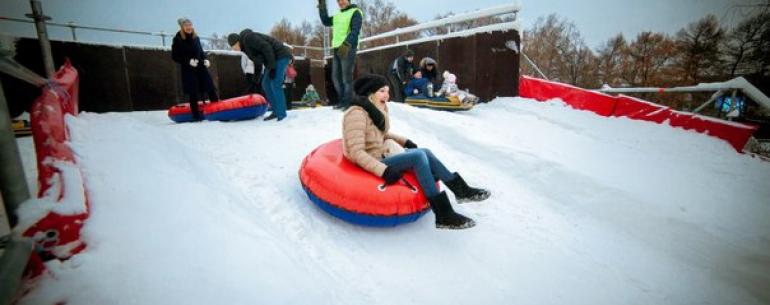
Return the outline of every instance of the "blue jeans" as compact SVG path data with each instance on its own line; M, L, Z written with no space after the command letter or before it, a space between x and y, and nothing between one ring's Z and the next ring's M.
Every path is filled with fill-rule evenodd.
M357 50L353 47L348 53L348 54L344 59L338 54L338 50L335 48L332 65L332 79L334 87L339 99L339 105L345 107L349 106L353 97L353 71L355 67L355 62Z
M435 184L436 179L446 182L454 179L454 174L447 169L440 160L437 159L429 149L423 148L417 148L413 149L409 149L402 153L390 156L381 161L389 167L393 166L393 169L401 172L409 169L413 169L420 185L428 198L438 195L438 190Z
M281 58L276 60L275 65L276 72L274 79L270 79L268 71L263 75L262 82L262 86L266 96L267 100L270 104L273 112L277 117L278 119L282 119L286 117L286 104L284 92L282 87L286 72L287 67L289 63L289 58Z

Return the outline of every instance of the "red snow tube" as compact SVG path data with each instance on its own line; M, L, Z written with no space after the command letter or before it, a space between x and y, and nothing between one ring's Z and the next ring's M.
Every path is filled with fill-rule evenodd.
M404 181L384 187L382 178L376 176L364 170L344 157L342 151L342 141L338 139L319 146L303 160L299 173L301 182L309 198L322 209L332 215L352 223L370 226L386 227L415 221L427 212L429 207L427 200L413 173L409 172L404 175Z
M199 107L203 114L203 118L210 121L233 121L253 119L265 113L267 109L267 102L260 94L253 94L251 95L241 96L207 104L200 102L198 103ZM171 107L168 111L169 118L175 122L180 123L189 122L193 121L191 110L188 103L183 103Z
M233 98L212 103L208 105L203 109L205 119L211 121L232 121L253 119L265 113L267 109L267 102L261 95L257 94L250 95Z
M171 120L177 123L189 122L193 121L192 117L192 113L190 108L189 103L182 103L184 104L179 104L171 107L168 111L168 115ZM205 104L202 102L198 102L199 109L203 109Z

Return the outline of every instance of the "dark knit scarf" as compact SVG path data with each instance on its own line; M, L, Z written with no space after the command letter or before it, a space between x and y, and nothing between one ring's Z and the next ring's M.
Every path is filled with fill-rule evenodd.
M361 96L357 96L352 100L352 105L362 107L368 114L370 118L377 127L381 131L385 132L386 124L386 120L384 114L371 102L365 97Z

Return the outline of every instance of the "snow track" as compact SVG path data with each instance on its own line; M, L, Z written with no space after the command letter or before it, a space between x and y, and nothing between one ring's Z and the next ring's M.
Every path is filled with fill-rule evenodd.
M436 230L430 213L415 223L388 229L359 227L337 220L311 204L300 186L297 172L303 157L320 144L340 136L341 113L327 108L293 111L284 122L262 122L171 124L163 112L87 114L69 120L73 147L82 166L92 203L92 214L83 231L90 248L66 263L49 263L50 274L20 304L174 304L716 304L758 304L770 302L770 188L770 164L737 153L725 142L700 134L651 123L604 117L571 109L558 102L541 103L519 98L497 100L466 113L443 113L391 103L392 130L429 149L472 184L489 188L494 195L485 202L456 205L457 210L477 220L477 228L458 232Z

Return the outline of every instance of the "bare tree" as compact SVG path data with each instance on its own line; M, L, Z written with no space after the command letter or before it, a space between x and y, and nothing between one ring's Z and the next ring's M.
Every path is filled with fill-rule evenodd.
M302 46L306 45L307 39L311 28L308 22L304 20L303 25L295 27L285 18L284 18L274 25L271 30L270 33L271 36L285 43L295 46Z
M623 81L621 77L623 64L626 60L628 52L628 45L622 33L610 39L602 46L597 50L598 64L597 62L598 76L601 83L613 86L623 86L628 84Z
M675 45L672 39L663 33L643 32L628 46L626 55L629 57L623 63L621 77L627 84L634 86L649 86L670 85L670 80L667 76L672 72L668 70L675 52Z
M523 34L523 49L533 62L550 78L554 80L577 85L590 86L595 86L599 83L596 73L597 60L595 55L586 45L579 32L573 23L552 14L545 18L539 18L531 29ZM523 74L534 75L534 69L525 64L522 69Z
M438 28L426 30L425 35L429 36L446 34L450 32L456 32L474 28L489 25L506 22L515 21L516 19L515 14L506 14L508 15L496 16L490 16L468 21L453 24ZM454 15L454 13L450 11L449 13L437 15L433 20L437 20L449 17Z
M741 22L734 30L730 32L724 45L724 51L731 77L761 72L763 70L770 70L768 59L770 52L770 4L753 16Z
M399 11L392 2L385 2L381 0L361 0L358 5L364 13L363 37L367 37L405 27L417 24L418 22L404 13ZM396 43L396 38L381 39L367 43L367 47L372 47ZM400 41L404 41L414 39L419 37L421 33L411 33L398 36Z
M208 50L229 50L230 48L228 44L227 43L226 38L224 35L220 37L217 33L213 33L208 41L205 45Z
M681 75L681 82L684 84L694 84L703 81L709 81L722 79L724 73L722 70L723 64L720 52L720 48L725 38L725 30L719 26L719 22L714 15L709 15L691 24L679 31L676 36L676 47L678 55L674 64L675 67Z

